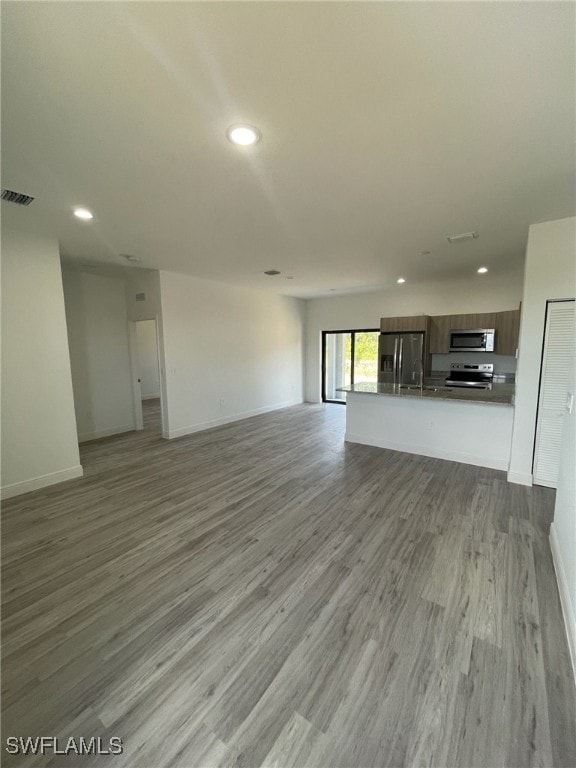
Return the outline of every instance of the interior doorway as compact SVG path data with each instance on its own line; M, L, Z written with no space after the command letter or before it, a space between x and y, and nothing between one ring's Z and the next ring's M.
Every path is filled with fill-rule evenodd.
M131 345L135 418L137 428L162 433L161 386L159 355L158 332L156 319L150 319L131 322Z

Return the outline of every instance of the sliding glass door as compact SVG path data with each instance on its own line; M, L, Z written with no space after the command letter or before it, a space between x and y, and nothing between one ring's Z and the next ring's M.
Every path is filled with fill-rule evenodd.
M322 331L322 398L324 402L346 403L346 393L337 391L340 387L363 382L377 382L377 364L379 329L364 329L362 330L334 331Z
M345 402L346 393L336 391L339 387L350 385L352 373L352 332L323 332L323 402Z

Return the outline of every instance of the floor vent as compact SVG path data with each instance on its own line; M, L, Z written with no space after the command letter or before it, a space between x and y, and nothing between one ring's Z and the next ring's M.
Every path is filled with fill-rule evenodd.
M146 294L144 293L137 293L135 296L136 303L137 302L141 302L146 300Z
M10 202L17 204L17 205L28 206L35 198L31 196L11 190L4 188L3 187L1 195L1 199Z

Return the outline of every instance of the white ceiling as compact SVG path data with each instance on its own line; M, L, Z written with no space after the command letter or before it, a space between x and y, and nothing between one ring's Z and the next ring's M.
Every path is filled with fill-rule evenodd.
M65 258L125 264L119 254L138 254L144 267L173 270L302 297L391 286L401 274L410 282L473 274L482 263L494 273L519 270L530 223L574 215L575 123L574 4L550 2L314 3L2 2L3 186L38 197L16 217L57 234ZM233 147L225 137L226 128L237 121L257 125L264 137L252 148ZM450 246L445 235L478 229L479 240ZM85 205L95 212L94 221L82 224L70 215L73 205ZM281 269L281 277L264 277L263 270Z

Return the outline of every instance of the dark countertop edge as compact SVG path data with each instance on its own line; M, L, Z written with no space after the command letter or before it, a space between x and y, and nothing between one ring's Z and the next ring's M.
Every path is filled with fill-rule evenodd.
M464 397L451 395L447 393L441 395L430 392L415 392L411 393L405 392L369 392L348 387L337 388L337 391L348 392L346 393L381 397L382 396L402 399L425 400L435 400L484 405L492 405L510 407L515 407L512 401L508 402L489 399L475 399Z

